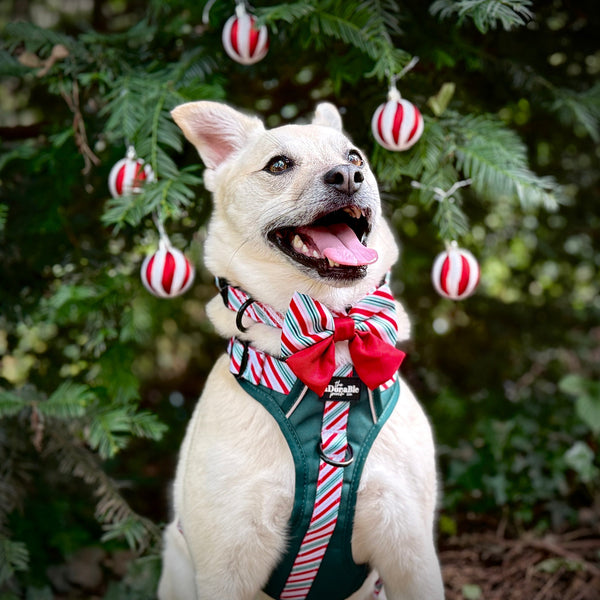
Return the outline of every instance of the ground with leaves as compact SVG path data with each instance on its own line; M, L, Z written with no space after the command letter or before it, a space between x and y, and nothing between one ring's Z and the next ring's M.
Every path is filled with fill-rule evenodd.
M517 539L507 539L493 531L469 534L449 539L442 544L440 557L442 562L447 600L598 600L600 596L600 531L591 529L574 531L563 535L554 535L541 538L526 534Z
M600 596L600 530L581 529L564 534L541 537L526 534L516 539L509 539L493 530L466 534L441 540L440 553L447 600L598 600ZM137 565L128 572L135 555L128 551L106 552L96 547L84 548L72 555L66 563L51 568L49 573L54 589L53 600L88 600L133 597L154 577L157 563Z

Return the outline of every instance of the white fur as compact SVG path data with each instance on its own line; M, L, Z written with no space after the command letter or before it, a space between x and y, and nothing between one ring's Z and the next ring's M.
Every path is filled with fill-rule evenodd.
M365 178L357 201L374 215L368 246L378 251L379 259L368 267L366 276L350 285L320 278L299 268L266 239L266 230L296 220L308 224L323 208L323 174L345 161L352 144L342 133L341 117L333 105L319 105L313 125L287 125L267 132L260 121L218 103L198 102L176 107L172 116L198 150L207 168L204 183L214 193L214 211L209 226L205 249L205 264L213 274L224 278L283 313L295 291L305 292L336 311L352 304L376 286L397 259L398 251L389 227L382 217L377 185L367 164L363 170ZM192 418L181 449L174 486L174 520L165 533L164 565L159 590L160 600L251 600L266 597L261 591L284 550L294 494L294 465L290 451L277 423L259 403L249 398L228 371L228 356L223 356L212 370ZM443 588L433 537L437 491L434 446L429 423L409 388L403 381L398 405L374 443L363 472L357 500L352 545L354 560L368 563L384 578L387 600L442 600ZM235 327L235 316L218 297L208 304L208 313L218 332L226 338L236 334L251 341L257 348L279 356L279 330L251 322L244 336ZM291 173L275 177L262 168L275 155L291 156L297 165ZM405 311L398 305L399 339L408 338L410 326ZM372 590L375 572L351 600L367 600ZM344 342L335 349L338 362L346 359ZM183 536L176 528L177 522L183 527Z

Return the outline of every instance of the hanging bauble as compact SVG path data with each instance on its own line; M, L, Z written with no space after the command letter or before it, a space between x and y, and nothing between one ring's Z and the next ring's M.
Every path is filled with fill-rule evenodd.
M266 26L256 27L254 17L246 12L244 5L240 3L236 7L236 14L230 17L225 24L222 33L222 40L225 51L233 60L244 65L250 65L259 61L265 57L268 51L269 42L268 37L268 31Z
M140 193L145 182L151 182L155 180L155 177L151 167L141 159L136 157L135 149L130 146L127 151L126 158L119 160L111 169L108 182L110 192L113 198L117 198L124 195Z
M140 273L143 284L149 292L158 297L165 298L177 297L187 291L193 282L195 274L194 267L187 257L179 250L173 247L166 236L160 238L158 250L146 257L143 262Z
M474 292L479 282L480 272L478 263L472 253L459 247L456 242L452 242L445 251L441 252L435 259L431 273L433 286L442 297L458 300L465 299Z
M377 142L387 150L396 151L407 150L418 141L423 131L424 125L423 118L417 107L407 100L403 99L396 88L392 87L389 92L387 101L379 106L374 113L372 119L372 132Z

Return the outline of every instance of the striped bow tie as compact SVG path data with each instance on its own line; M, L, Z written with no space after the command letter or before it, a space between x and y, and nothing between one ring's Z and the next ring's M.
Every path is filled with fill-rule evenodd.
M304 294L295 293L284 318L281 340L281 356L297 377L319 396L323 394L336 370L335 342L348 341L350 354L356 374L370 389L374 389L394 376L406 354L395 348L397 329L395 304L388 285L384 284L372 293L364 297L344 315L335 316L321 303Z

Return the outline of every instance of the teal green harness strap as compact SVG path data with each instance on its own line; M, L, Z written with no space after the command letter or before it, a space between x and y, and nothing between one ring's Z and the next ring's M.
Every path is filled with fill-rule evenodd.
M352 557L351 542L356 498L361 475L369 451L380 430L392 412L399 396L399 383L382 392L377 389L372 392L374 408L378 422L373 422L367 388L361 384L360 400L352 403L349 414L347 433L349 442L353 449L354 461L344 471L342 494L337 524L318 572L306 600L343 600L360 588L369 573L369 565L356 565ZM288 550L271 576L263 591L277 600L284 587L309 524L314 504L319 465L318 446L324 402L309 389L290 417L285 417L305 387L298 379L288 396L261 385L255 385L241 378L236 378L243 389L264 406L277 422L289 446L295 465L295 491L293 508L289 523Z

